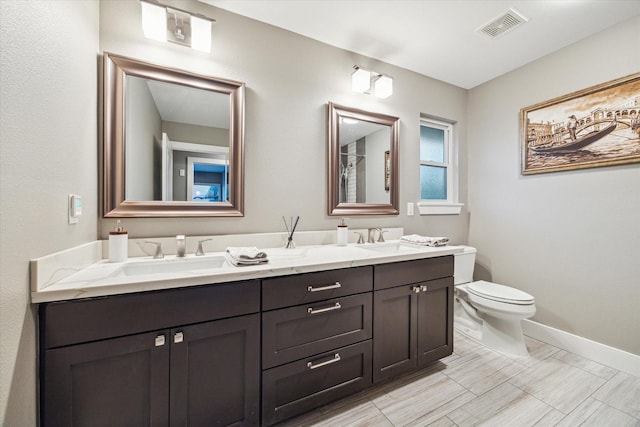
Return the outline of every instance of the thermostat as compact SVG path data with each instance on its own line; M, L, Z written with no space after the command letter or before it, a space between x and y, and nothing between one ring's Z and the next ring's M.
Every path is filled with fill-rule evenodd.
M69 224L74 224L79 222L79 218L82 214L82 197L78 195L70 194L68 196L68 220Z

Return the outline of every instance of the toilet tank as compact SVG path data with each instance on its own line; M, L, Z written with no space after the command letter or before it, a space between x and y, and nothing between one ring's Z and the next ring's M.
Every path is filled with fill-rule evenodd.
M463 246L463 253L454 254L454 284L456 285L465 283L469 283L473 281L473 274L476 254L477 250L473 247Z

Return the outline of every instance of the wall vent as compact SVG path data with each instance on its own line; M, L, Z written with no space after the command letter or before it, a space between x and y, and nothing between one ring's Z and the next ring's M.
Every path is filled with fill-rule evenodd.
M528 21L523 15L513 9L509 9L508 11L493 19L488 23L476 30L492 38L495 38L507 32L511 31L520 25Z

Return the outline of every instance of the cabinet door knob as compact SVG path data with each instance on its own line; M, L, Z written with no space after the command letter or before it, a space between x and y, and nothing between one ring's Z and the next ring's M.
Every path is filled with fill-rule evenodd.
M334 305L327 307L316 309L315 309L311 307L308 308L308 314L317 314L330 311L336 310L341 308L341 304L337 301Z
M427 285L423 285L420 287L422 292L427 292L428 290L428 289Z
M183 342L184 338L183 332L177 332L174 336L174 343L179 343Z
M315 364L312 362L308 362L307 365L308 368L313 370L333 363L339 362L341 359L339 353L335 353L334 357L331 359Z
M308 292L315 292L329 290L333 289L337 289L341 287L341 283L337 280L334 284L325 286L315 287L311 285L308 286L307 289Z
M420 293L421 291L421 290L420 286L414 286L412 289L413 292L416 293Z
M165 336L163 335L157 335L155 339L155 346L163 346L165 343Z

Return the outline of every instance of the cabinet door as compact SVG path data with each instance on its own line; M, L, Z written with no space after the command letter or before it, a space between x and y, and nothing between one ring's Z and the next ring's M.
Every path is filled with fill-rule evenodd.
M259 425L260 351L260 314L249 315L204 323L171 330L171 426L216 426L239 425Z
M374 328L373 377L374 382L394 377L402 373L409 371L417 366L417 349L416 345L417 331L417 306L418 294L413 286L403 286L374 292Z
M418 366L423 366L453 353L453 278L449 277L419 284L421 290L418 300Z
M133 426L166 426L168 418L169 370L169 349L167 331L163 333L148 333L48 350L44 352L44 363L41 422L43 426Z

